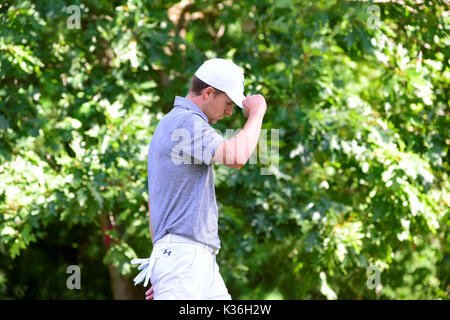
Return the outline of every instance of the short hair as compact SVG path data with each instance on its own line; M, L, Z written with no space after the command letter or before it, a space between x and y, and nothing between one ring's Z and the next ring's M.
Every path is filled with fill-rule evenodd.
M209 85L198 78L194 75L192 78L190 86L189 93L193 94L195 96L199 96L203 90L204 89L208 87L212 87L214 90L214 95L216 95L224 93L224 92Z

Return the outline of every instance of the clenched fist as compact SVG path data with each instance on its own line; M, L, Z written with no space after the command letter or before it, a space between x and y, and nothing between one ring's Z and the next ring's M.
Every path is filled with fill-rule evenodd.
M267 105L265 99L261 94L256 94L258 95L254 95L248 96L243 100L244 112L245 117L253 116L254 115L258 115L263 116L265 113L267 109Z

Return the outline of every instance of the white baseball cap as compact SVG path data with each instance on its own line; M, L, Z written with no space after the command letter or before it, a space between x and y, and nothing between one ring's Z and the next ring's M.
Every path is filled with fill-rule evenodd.
M240 67L230 60L214 58L204 62L195 73L195 76L202 81L211 86L226 93L231 100L242 109L244 109L242 102L245 98L244 93L244 73Z

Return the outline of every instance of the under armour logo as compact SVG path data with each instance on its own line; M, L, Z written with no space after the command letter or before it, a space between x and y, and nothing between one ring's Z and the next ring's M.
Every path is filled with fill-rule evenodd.
M163 253L164 254L166 254L170 256L171 252L172 251L168 251L166 248Z

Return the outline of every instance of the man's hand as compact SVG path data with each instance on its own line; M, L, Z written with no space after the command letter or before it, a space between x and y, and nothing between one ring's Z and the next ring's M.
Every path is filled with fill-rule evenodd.
M151 288L147 291L145 293L146 297L144 298L147 300L153 300L154 294L153 286L151 286Z
M267 105L265 99L260 93L256 95L247 96L243 101L244 111L244 116L248 118L250 116L260 114L260 115L264 115L267 109Z

